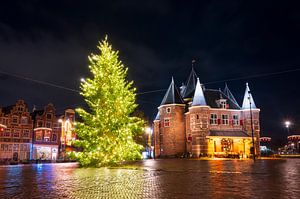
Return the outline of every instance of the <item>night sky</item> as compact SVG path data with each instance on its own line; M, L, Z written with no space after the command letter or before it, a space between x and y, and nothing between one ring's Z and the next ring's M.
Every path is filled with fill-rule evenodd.
M300 121L300 93L299 89L300 67L299 47L300 43L300 20L299 3L295 1L180 1L87 1L72 0L48 1L41 0L29 1L2 1L0 8L0 106L6 106L14 103L18 99L24 99L32 110L33 105L41 108L50 102L54 103L58 112L62 112L65 108L83 106L83 98L75 92L57 88L14 77L3 72L48 82L79 90L79 78L88 76L87 57L91 52L96 52L98 42L107 34L114 48L120 51L120 58L129 69L129 79L134 81L139 93L143 92L167 88L173 75L178 86L185 82L191 69L191 61L196 59L195 70L206 88L223 89L225 80L241 106L246 83L248 81L256 104L261 110L261 136L270 136L275 139L282 139L287 135L282 122L288 118L294 123L290 130L300 132L300 128L296 126ZM143 111L148 118L152 120L165 92L154 92L138 96L139 109ZM257 75L275 73L290 70L294 71L252 78Z

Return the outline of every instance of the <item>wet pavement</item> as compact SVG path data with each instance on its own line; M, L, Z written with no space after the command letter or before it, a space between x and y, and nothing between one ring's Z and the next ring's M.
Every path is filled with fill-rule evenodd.
M139 162L119 168L78 168L77 164L72 163L50 164L30 165L0 166L0 198L115 198L269 198L300 198L300 159L268 160L258 160L254 164L252 160L200 160L171 159L167 160L148 160Z

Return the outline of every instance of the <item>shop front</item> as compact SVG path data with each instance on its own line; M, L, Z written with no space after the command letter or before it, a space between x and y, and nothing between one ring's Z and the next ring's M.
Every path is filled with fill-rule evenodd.
M33 158L35 159L46 160L50 160L55 161L58 157L58 145L48 145L34 144L33 151Z

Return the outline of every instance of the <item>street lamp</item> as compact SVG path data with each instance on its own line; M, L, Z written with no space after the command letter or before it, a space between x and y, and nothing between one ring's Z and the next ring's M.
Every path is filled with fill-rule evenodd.
M255 150L254 135L253 121L252 110L252 106L251 97L251 93L249 89L248 94L248 96L250 111L251 127L252 137L252 149L253 159L255 162Z
M290 121L286 121L284 122L286 129L287 127L287 131L289 137L289 130L291 123Z

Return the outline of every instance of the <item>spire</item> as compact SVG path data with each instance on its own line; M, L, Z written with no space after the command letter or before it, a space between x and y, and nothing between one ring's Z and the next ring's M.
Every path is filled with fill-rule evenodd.
M191 97L190 95L193 93L196 87L196 84L197 76L194 70L193 64L195 63L193 61L192 64L192 69L190 74L189 75L188 79L186 83L185 88L182 93L183 98Z
M250 101L251 103L251 107L252 109L256 109L257 108L253 99L252 95L250 91L250 89L248 85L248 83L246 83L246 88L243 101L242 108L243 109L250 109Z
M233 103L239 107L239 105L236 100L235 98L229 89L227 85L227 83L225 83L225 87L223 93L224 91L224 93Z
M206 102L202 88L200 84L199 78L197 78L197 81L194 95L192 103L192 106L198 106L202 105L206 106L207 105Z
M161 105L170 104L184 104L183 100L182 99L179 91L174 82L174 80L172 76L172 80L170 85L161 103Z

